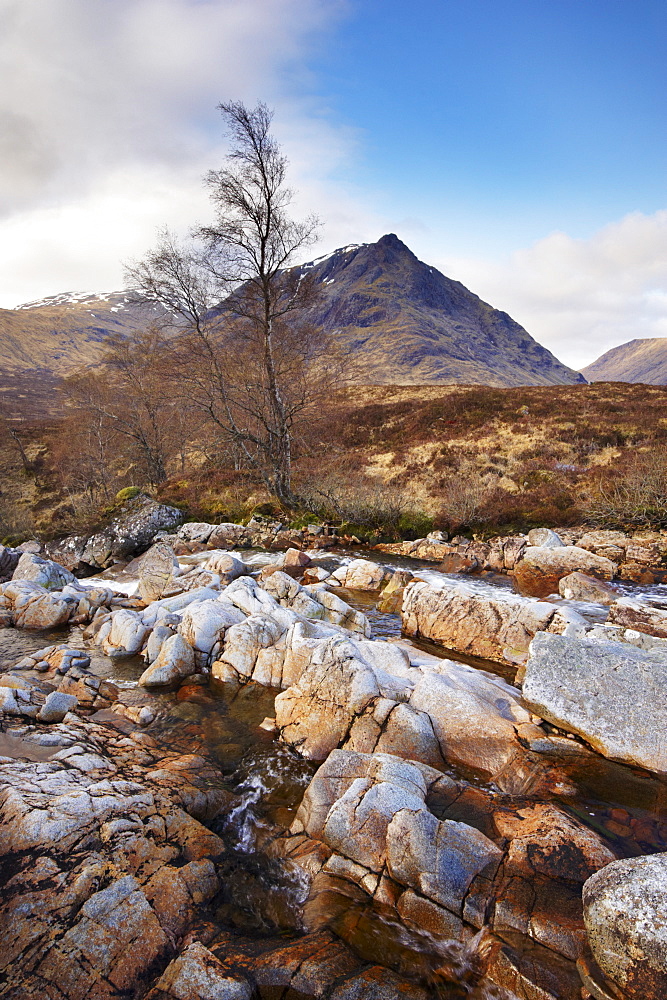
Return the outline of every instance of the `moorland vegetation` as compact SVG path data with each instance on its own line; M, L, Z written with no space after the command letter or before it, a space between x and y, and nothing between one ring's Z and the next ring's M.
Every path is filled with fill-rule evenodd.
M619 383L502 389L479 386L349 386L333 392L294 437L293 480L300 502L289 508L270 494L257 471L244 467L232 447L222 448L213 428L195 407L182 407L164 394L161 380L123 387L103 367L90 375L89 397L82 395L79 382L60 414L46 419L12 416L0 445L0 520L5 540L16 541L37 533L47 538L93 527L109 516L120 490L139 489L181 508L190 520L245 521L255 512L281 513L295 525L318 519L331 521L368 540L422 536L434 528L485 535L525 530L532 527L583 524L620 528L667 527L667 387ZM113 406L105 413L101 400L105 386Z

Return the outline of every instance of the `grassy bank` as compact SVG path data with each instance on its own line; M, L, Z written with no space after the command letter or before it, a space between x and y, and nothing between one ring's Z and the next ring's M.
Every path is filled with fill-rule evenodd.
M434 528L488 534L518 531L541 525L591 524L626 528L667 526L667 387L609 383L590 385L498 389L479 386L356 386L340 393L323 408L321 420L296 441L294 472L296 490L304 500L298 509L281 512L259 484L217 452L213 441L192 440L171 463L168 480L153 492L158 498L182 508L189 519L245 521L255 511L281 513L293 525L317 518L334 521L361 538L417 537ZM27 418L17 424L31 466L27 469L13 441L5 435L0 446L0 536L11 540L37 532L46 536L84 529L103 520L119 489L146 485L140 464L130 451L113 450L104 468L103 487L90 490L78 451L82 435L67 434L67 418L43 421Z

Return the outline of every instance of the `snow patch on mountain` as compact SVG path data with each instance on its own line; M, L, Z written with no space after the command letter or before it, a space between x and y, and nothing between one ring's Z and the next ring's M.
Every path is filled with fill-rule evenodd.
M113 302L112 311L117 311L127 305L130 301L129 293L107 292L64 292L58 294L30 301L17 306L17 310L24 310L72 305L90 304L100 302L104 303Z

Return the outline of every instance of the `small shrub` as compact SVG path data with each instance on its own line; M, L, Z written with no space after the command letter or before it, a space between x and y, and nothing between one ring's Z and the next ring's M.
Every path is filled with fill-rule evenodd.
M375 541L388 541L401 539L403 527L410 531L419 531L425 523L432 524L426 515L415 510L412 498L408 493L398 486L387 484L362 474L343 473L336 471L310 480L299 485L298 491L308 509L320 519L338 524L342 533L355 535L362 540Z
M583 506L584 515L589 523L606 527L623 528L643 526L658 528L667 528L667 450L663 445L649 452L635 452L626 461L625 465L619 463L615 468L600 472L586 490Z
M434 530L434 518L422 512L415 511L401 515L398 521L398 531L402 539L413 540L424 537Z
M463 468L459 474L442 481L440 501L442 505L434 526L440 529L444 528L452 533L479 522L481 512L492 490L475 470Z
M160 501L184 511L188 517L195 521L203 521L211 523L230 522L239 523L248 517L262 495L257 496L254 482L237 470L206 465L190 472L187 478L182 477L171 479L161 486L157 494Z

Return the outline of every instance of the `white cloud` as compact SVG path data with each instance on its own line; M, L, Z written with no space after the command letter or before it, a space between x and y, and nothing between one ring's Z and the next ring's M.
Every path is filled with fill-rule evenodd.
M66 289L119 287L122 259L142 254L153 243L156 227L186 228L207 216L201 178L206 170L219 165L224 154L222 122L215 105L231 97L253 105L260 98L277 108L276 129L294 166L297 185L305 184L298 207L313 208L329 175L349 157L356 141L352 132L336 127L314 101L303 97L311 87L307 58L346 9L346 0L48 0L3 0L0 10L0 290L0 305L7 306ZM368 213L359 209L355 196L332 180L327 197L334 223L331 239L354 218L357 229Z
M100 179L93 189L79 199L60 206L40 207L17 214L0 225L0 273L11 276L11 293L7 295L8 305L63 291L105 291L123 288L122 261L127 261L146 248L165 219L166 211L177 227L184 229L193 222L199 208L201 217L207 202L201 185L184 183L183 174L166 169L119 168Z
M3 82L0 103L1 134L11 143L10 174L3 185L2 196L13 195L12 180L20 172L25 190L34 179L30 198L47 197L54 191L43 183L49 177L61 195L64 186L79 185L113 163L152 159L170 163L190 162L220 131L214 105L229 96L253 102L267 92L282 100L290 99L291 81L314 38L330 24L341 4L315 0L51 0L5 0L0 19L0 72Z
M504 262L448 259L437 264L448 274L461 280L494 306L508 312L561 360L575 369L585 366L612 347L636 338L667 337L667 211L659 211L651 216L636 212L606 226L587 239L574 239L563 233L554 233L525 249L519 250Z

